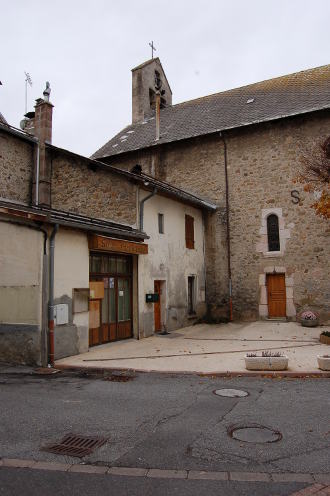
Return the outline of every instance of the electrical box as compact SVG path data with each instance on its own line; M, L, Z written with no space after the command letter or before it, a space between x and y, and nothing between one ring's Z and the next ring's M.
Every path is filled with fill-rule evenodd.
M146 294L146 302L149 303L154 303L159 301L159 294L157 293L148 293L150 294Z
M54 315L55 325L61 325L68 324L69 320L69 313L68 304L58 304L54 306Z

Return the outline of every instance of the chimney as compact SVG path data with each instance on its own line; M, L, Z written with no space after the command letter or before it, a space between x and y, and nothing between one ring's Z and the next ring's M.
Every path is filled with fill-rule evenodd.
M50 206L51 167L49 158L47 156L46 143L51 143L52 139L52 119L53 105L49 102L50 88L49 84L47 81L45 90L43 93L44 99L40 98L36 100L34 121L34 134L37 139L38 137L38 145L35 147L34 158L33 191L33 204L37 205Z
M161 63L158 57L150 60L132 69L132 123L142 122L146 117L156 110L157 82L161 81L161 85L162 89L160 93L160 109L173 104L172 103L172 92L161 64Z

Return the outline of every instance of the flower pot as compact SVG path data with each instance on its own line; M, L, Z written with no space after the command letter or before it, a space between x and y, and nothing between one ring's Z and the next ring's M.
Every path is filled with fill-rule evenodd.
M330 371L330 356L317 356L318 365L319 369L327 371Z
M330 336L328 336L321 334L320 337L320 342L324 344L330 345Z
M301 325L304 327L317 327L319 323L318 320L318 319L313 320L311 319L301 319Z
M272 357L251 357L245 356L245 365L247 370L287 370L288 366L288 356Z

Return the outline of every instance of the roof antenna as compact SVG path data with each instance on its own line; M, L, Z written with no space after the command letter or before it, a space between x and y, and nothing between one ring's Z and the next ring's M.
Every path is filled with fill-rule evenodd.
M32 80L30 74L25 71L24 72L26 77L25 82L25 115L27 112L27 85L29 84L30 87L32 87Z
M153 43L153 41L149 42L149 44L150 48L151 46L152 56L152 60L154 57L154 51L156 51L156 49Z

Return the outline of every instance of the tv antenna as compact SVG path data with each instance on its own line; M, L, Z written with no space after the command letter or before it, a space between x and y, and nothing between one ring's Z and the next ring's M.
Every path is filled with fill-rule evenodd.
M152 54L152 60L154 57L154 51L156 51L156 49L153 43L153 41L149 42L149 44L150 48L151 46Z
M27 90L28 84L31 88L32 86L32 80L30 74L25 71L24 72L26 77L25 80L25 113L27 113Z

